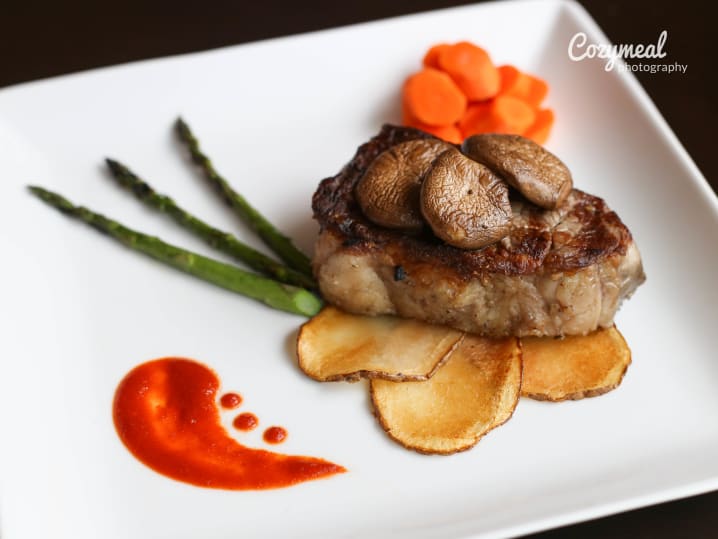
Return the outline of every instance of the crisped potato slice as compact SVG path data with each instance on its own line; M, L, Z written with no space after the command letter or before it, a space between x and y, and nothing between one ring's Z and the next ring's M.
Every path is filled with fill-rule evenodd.
M525 338L521 340L523 352L523 377L521 395L540 400L558 401L597 396L612 390L619 385L631 361L631 353L622 335L615 327L598 330L586 336L570 336L562 339L546 338Z
M429 454L449 454L472 448L485 433L509 419L519 398L521 381L521 353L517 338L494 340L467 335L447 361L428 381L399 383L382 380L372 380L370 387L376 417L389 436L406 448Z
M425 380L431 376L463 337L463 333L457 330L416 321L389 316L371 317L346 313L328 305L318 314L302 326L299 333L297 347L300 368L310 377L320 381L355 381L362 377L401 381Z

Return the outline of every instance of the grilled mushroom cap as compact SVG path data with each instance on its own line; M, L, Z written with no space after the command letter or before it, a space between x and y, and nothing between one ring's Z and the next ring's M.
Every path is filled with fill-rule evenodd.
M462 151L469 157L489 167L519 191L530 201L545 209L554 209L564 201L572 189L572 176L565 164L556 156L531 140L518 135L484 134L468 137L462 145Z
M400 229L408 232L420 230L424 225L419 205L419 196L421 180L437 156L452 146L437 139L421 139L401 143L390 148L378 156L368 168L356 188L356 197L365 215L376 224L390 228Z
M512 214L508 196L508 188L504 182L487 167L463 155L455 149L450 149L439 156L425 177L421 187L421 210L424 217L436 235L450 245L466 249L476 249L497 241L509 233Z

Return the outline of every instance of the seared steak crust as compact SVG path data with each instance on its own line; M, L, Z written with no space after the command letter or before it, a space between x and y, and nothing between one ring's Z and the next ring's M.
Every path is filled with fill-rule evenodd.
M347 311L370 314L390 313L450 325L466 331L495 336L582 334L610 324L619 305L644 279L640 257L628 229L602 199L574 189L564 204L554 210L545 210L527 202L516 192L511 193L513 216L510 234L501 241L479 250L463 250L448 245L432 235L428 227L418 234L411 235L375 225L364 216L354 196L354 188L368 166L381 153L397 143L431 136L412 128L384 126L379 134L359 148L355 156L338 175L323 180L313 197L313 211L321 230L315 254L314 266L323 296Z

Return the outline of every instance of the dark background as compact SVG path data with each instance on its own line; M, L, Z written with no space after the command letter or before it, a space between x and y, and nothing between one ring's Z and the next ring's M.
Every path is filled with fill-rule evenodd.
M337 0L307 0L303 2L280 2L272 0L222 2L177 0L169 5L149 1L142 11L129 12L133 6L127 3L95 3L82 9L59 2L42 1L17 7L4 3L0 10L0 87L91 68L142 59L201 50L262 39L468 3L449 0L411 0L344 2ZM583 4L614 43L654 43L662 30L668 30L667 60L689 65L686 74L636 73L637 77L710 183L718 192L718 166L714 160L715 142L709 128L718 124L715 78L716 38L708 34L714 25L704 3L695 1L637 1L631 2L583 0ZM647 508L535 535L543 539L578 537L593 538L627 538L718 537L718 492Z

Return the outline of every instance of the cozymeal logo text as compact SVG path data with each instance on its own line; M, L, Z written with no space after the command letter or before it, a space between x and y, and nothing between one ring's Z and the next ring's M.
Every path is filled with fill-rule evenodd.
M598 58L606 59L604 71L611 71L618 65L619 69L625 71L641 71L653 73L662 72L670 73L679 71L684 74L687 70L687 64L673 63L616 63L620 59L664 59L667 55L664 49L668 36L667 30L663 30L655 43L645 44L614 44L589 42L587 34L583 32L576 33L570 40L568 46L568 55L571 60L577 62L587 59Z

